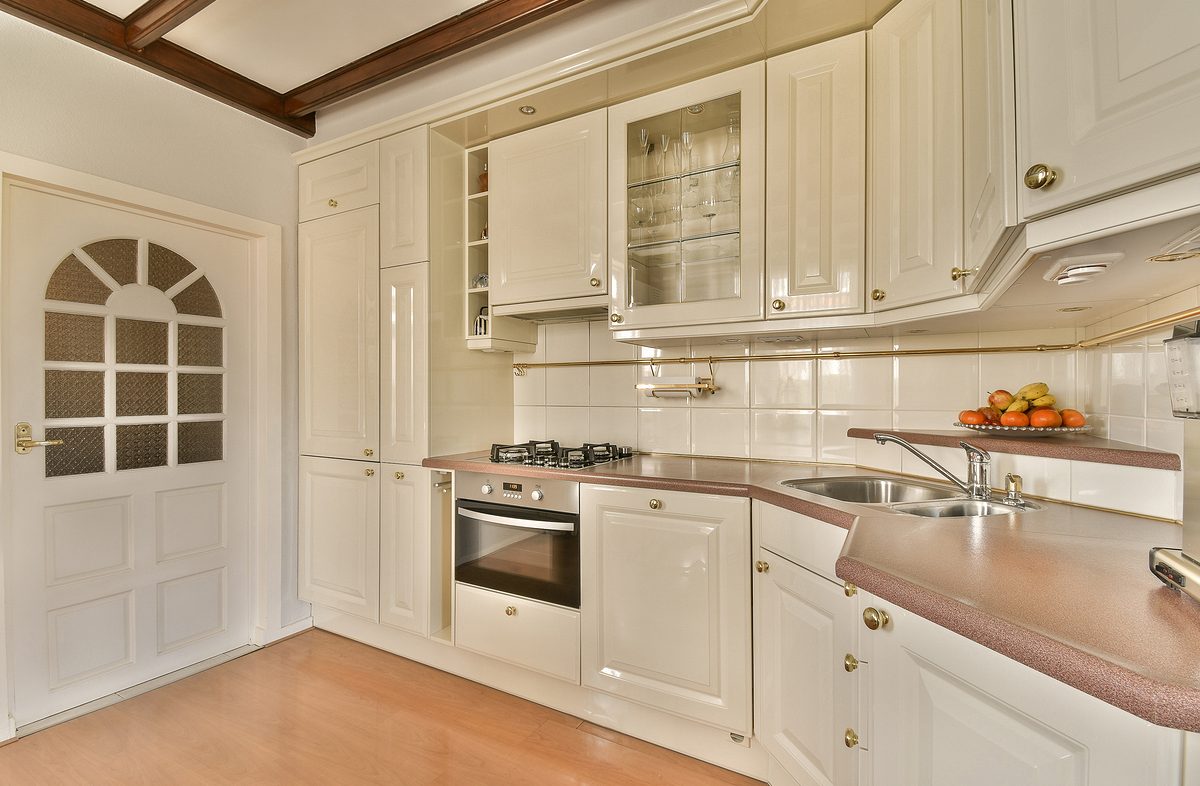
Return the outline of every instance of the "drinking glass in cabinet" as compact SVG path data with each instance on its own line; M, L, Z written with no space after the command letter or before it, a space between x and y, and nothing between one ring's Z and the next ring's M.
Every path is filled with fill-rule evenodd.
M680 193L678 180L652 182L647 185L630 188L628 202L629 217L628 240L629 245L634 245L680 239Z
M734 94L680 109L680 140L687 134L689 151L688 162L680 169L683 173L710 168L725 163L740 162L740 94Z
M702 172L684 180L682 199L682 237L687 238L710 234L717 232L736 231L740 224L740 167L733 166Z
M675 303L681 302L682 290L682 278L681 251L679 242L670 242L628 250L629 307Z
M683 302L696 302L740 297L740 234L734 233L725 235L682 242L683 292Z

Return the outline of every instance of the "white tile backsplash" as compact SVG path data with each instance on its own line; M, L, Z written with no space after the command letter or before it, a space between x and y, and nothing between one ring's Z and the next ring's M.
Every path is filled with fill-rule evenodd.
M891 409L893 402L893 358L826 359L818 360L818 406L822 408L839 409Z
M546 410L546 432L542 438L558 440L564 445L578 445L590 440L590 411L588 407L566 407L548 406Z
M788 360L750 363L752 407L779 409L785 408L810 409L816 408L815 360Z
M576 406L585 407L590 404L591 376L589 367L571 367L567 368L546 368L546 402L548 406Z
M592 406L590 410L590 442L610 442L617 445L637 446L637 430L638 410L633 407L600 407Z
M805 462L815 460L817 451L816 412L811 410L777 410L755 409L751 411L751 456L755 458Z
M691 412L691 452L695 454L745 458L750 456L750 439L749 410L745 408L729 409L693 408Z
M653 408L639 408L637 421L638 449L644 452L685 453L691 452L691 411L686 409L655 407Z

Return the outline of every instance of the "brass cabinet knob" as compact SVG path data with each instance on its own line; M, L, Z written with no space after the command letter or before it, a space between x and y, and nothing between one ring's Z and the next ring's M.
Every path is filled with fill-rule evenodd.
M772 309L777 311L781 311L785 309L786 305L785 301L781 299L774 299L771 304Z
M599 278L593 277L589 280L590 287L596 288L600 287L602 282Z
M1025 186L1032 190L1039 190L1050 186L1057 180L1058 174L1055 170L1044 164L1039 163L1030 167L1025 174L1023 180Z
M847 748L854 748L858 746L859 742L859 735L851 728L847 728L845 732L844 740Z
M762 560L758 560L755 564L755 569L757 573L764 574L770 571L770 566L768 562Z
M969 276L977 274L979 271L979 267L967 269L958 267L953 267L950 272L951 279L956 282Z
M366 477L373 477L375 474L375 470L371 468L367 468L364 473Z
M891 620L889 615L886 611L882 611L872 607L869 607L863 611L863 619L867 628L874 631L889 624Z
M850 582L844 582L843 586L846 597L854 597L857 593L857 589L856 585Z
M336 199L330 198L328 201L328 206L332 208L334 208L338 207L338 202Z
M870 296L872 300L878 302L884 300L886 296L886 291L879 289L873 289Z
M615 324L619 324L623 322L623 315L616 313L610 314L610 321Z
M369 457L373 456L375 454L374 453L373 449L367 448L363 450L363 452L364 456Z
M510 617L517 616L517 607L509 605L505 609L505 614Z
M859 667L860 663L858 659L850 653L846 653L844 660L844 667L846 672L854 672Z
M649 502L649 508L653 510L658 510L662 508L662 504L661 500L657 499L651 499Z
M398 471L394 473L395 480L405 480L405 473Z

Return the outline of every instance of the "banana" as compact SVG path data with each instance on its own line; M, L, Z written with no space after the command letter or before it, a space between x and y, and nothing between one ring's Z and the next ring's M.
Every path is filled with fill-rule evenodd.
M1049 393L1048 384L1041 382L1024 385L1017 393L1016 398L1031 401L1043 397Z
M1046 406L1051 407L1056 403L1056 398L1054 395L1046 394L1032 401L1031 404L1034 407Z
M1021 398L1016 398L1013 402L1006 410L1006 412L1018 412L1016 413L1025 412L1030 406L1030 402Z

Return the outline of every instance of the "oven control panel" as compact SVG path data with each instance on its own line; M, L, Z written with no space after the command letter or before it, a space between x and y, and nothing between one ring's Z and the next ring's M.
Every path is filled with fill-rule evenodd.
M579 500L579 486L578 482L556 479L531 478L468 472L456 472L455 489L457 498L572 513L578 512Z

